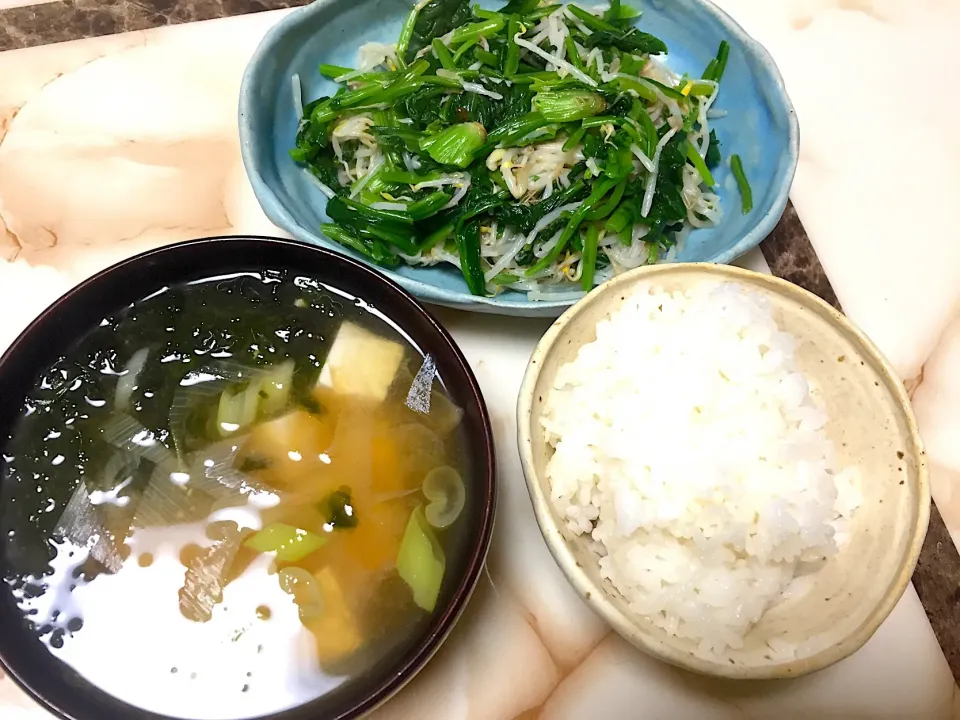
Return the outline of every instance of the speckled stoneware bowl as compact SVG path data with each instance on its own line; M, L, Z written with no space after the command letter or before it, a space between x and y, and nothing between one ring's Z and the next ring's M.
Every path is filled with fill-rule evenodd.
M772 230L784 210L797 163L799 138L798 122L779 71L769 53L728 16L707 0L659 0L635 3L643 12L641 28L662 38L669 47L668 65L675 71L699 77L723 40L730 42L731 52L716 107L730 114L713 124L725 155L740 153L754 192L754 210L745 216L739 212L739 195L726 162L714 172L726 217L718 227L692 232L677 256L680 261L728 262L756 246ZM292 98L291 77L299 74L305 102L333 92L336 86L317 72L319 63L355 67L358 45L372 41L394 43L413 0L318 0L292 12L267 33L246 69L240 92L239 129L243 162L257 199L269 219L301 241L313 243L362 259L320 233L320 224L325 221L326 198L287 155L293 145L298 121ZM530 301L525 293L511 291L492 297L471 296L460 273L449 265L384 271L393 279L423 301L470 310L517 315L555 317L571 304L570 300ZM479 0L480 7L499 9L505 1Z
M575 589L597 613L635 646L669 663L708 675L739 679L796 677L827 667L860 649L889 614L909 582L927 528L930 501L925 459L917 427L904 388L875 346L841 314L810 293L781 279L732 267L701 264L644 267L614 279L568 310L546 333L532 357L521 388L518 406L519 444L523 469L540 528L553 556ZM747 635L744 648L712 660L695 654L696 644L667 634L644 617L631 612L622 596L599 574L598 557L583 538L566 531L553 506L544 470L551 453L538 418L559 367L576 355L580 346L595 339L595 326L629 294L650 285L671 291L703 282L735 281L770 299L779 327L797 337L796 357L801 370L819 386L830 419L826 427L841 464L859 466L863 501L851 520L850 538L813 578L811 590L772 607ZM792 661L777 660L766 645L770 638L802 646Z

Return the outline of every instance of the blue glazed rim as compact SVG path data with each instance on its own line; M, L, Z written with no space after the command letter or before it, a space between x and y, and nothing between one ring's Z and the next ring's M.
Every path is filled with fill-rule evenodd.
M424 302L471 311L544 317L556 317L573 304L575 300L534 301L526 299L523 293L490 297L471 295L465 286L462 291L453 291L373 265L344 251L340 245L328 239L319 232L312 232L300 225L286 209L271 187L264 181L258 169L253 150L255 140L252 125L245 120L252 110L254 89L261 81L268 63L263 61L273 54L288 31L321 11L334 0L315 0L309 4L292 11L267 31L251 58L243 74L239 95L238 122L242 162L255 195L263 211L270 221L300 241L320 246L366 263ZM799 123L779 68L767 49L744 30L735 20L709 0L686 0L717 21L728 35L749 50L752 59L765 69L773 81L776 96L786 112L789 132L788 144L769 209L731 248L698 261L725 265L756 247L771 233L785 210L798 162L799 150Z

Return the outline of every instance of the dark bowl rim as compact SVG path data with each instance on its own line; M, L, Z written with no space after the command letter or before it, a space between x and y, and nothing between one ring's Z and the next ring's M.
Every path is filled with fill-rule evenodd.
M159 255L190 253L193 249L233 241L246 241L266 246L287 247L310 254L364 276L370 283L380 284L403 301L427 323L451 352L456 362L454 370L467 380L470 400L477 409L483 431L481 451L486 467L480 479L484 487L485 501L480 508L479 541L470 546L462 578L432 630L414 644L407 660L398 668L387 667L380 673L386 675L363 700L336 716L324 720L349 720L363 716L391 698L421 671L446 639L459 619L476 587L490 547L497 503L496 459L491 421L479 384L463 353L450 334L419 300L393 280L361 262L323 247L288 239L253 234L212 236L174 243L140 253L108 266L73 287L44 309L16 338L0 356L0 382L4 375L5 367L22 348L38 341L33 335L79 295L111 275L122 273ZM47 711L61 720L79 720L71 712L52 703L22 677L0 651L0 667L22 690ZM322 700L316 698L309 702L248 720L303 720L294 716ZM151 720L180 720L140 709L113 696L90 683L96 694L108 696L130 708L131 716Z

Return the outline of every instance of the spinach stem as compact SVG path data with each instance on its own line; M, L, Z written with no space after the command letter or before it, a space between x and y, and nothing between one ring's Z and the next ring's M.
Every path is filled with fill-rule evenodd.
M753 204L752 190L745 174L740 156L734 153L730 158L731 169L736 180L741 197L742 214L747 214L752 210Z
M686 155L704 183L711 187L715 185L714 178L693 143L687 143Z
M584 291L588 292L593 288L596 265L598 241L599 241L600 227L598 224L592 223L588 226L586 235L584 239L583 248L581 259L582 270L581 277L581 286Z

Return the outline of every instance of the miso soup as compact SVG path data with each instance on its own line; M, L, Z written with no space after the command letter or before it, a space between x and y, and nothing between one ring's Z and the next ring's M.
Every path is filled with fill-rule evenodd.
M449 591L448 570L463 559L469 478L464 462L460 409L449 400L434 366L381 311L308 277L280 270L222 276L164 289L106 319L38 378L4 453L9 501L2 510L7 578L27 625L55 655L100 689L143 709L180 718L242 718L276 712L324 695L331 698L406 649Z

